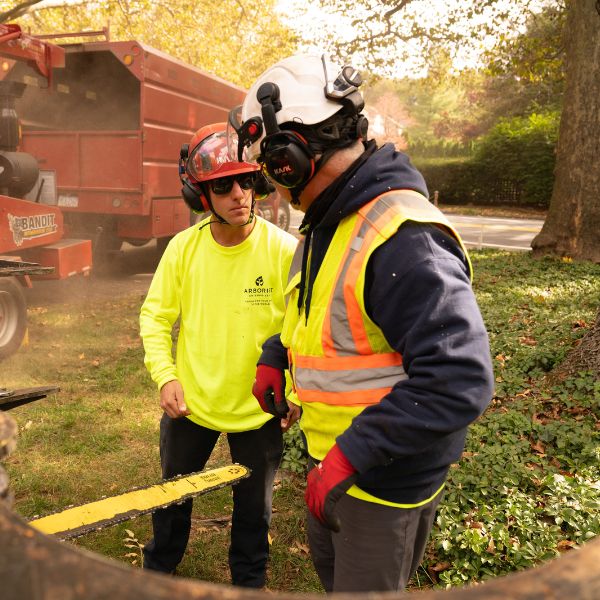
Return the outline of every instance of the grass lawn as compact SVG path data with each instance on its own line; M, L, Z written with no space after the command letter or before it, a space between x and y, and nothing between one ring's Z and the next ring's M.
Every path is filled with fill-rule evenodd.
M600 385L589 373L552 383L547 376L592 324L600 298L599 266L545 259L536 262L527 255L488 250L473 252L476 291L489 333L496 372L497 394L488 412L472 427L462 462L454 466L425 560L412 586L456 585L531 566L566 551L600 533ZM56 304L30 310L29 344L2 365L2 386L15 388L57 383L62 389L57 395L10 411L21 429L16 452L5 462L15 496L15 510L27 518L159 480L158 425L161 413L156 389L145 371L137 321L141 294L80 304ZM288 436L288 460L275 489L269 588L277 591L310 592L322 590L310 561L304 528L303 479L296 435ZM196 499L192 535L180 575L228 584L227 552L232 501L229 487ZM146 517L77 539L74 543L121 561L139 565L139 547L150 538L150 517ZM229 460L226 444L220 443L208 466L225 465Z

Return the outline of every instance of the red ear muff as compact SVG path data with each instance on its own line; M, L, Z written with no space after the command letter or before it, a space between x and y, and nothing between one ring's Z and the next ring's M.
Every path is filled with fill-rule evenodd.
M277 183L284 187L291 188L305 185L312 177L315 171L314 154L303 137L295 131L285 130L266 136L261 143L261 154L265 168L269 176Z

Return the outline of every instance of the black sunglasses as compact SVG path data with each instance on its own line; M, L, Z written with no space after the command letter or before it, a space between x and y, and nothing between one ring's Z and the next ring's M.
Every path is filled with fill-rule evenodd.
M237 181L242 190L249 190L254 188L256 182L257 176L256 172L249 173L245 173L238 175L214 179L209 182L212 192L218 195L224 195L230 193L233 187L234 181Z

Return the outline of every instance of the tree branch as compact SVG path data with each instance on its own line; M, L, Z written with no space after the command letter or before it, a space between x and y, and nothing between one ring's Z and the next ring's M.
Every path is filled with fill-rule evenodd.
M384 19L389 22L390 17L394 15L397 12L403 9L414 0L402 0L398 5L391 9L387 11L384 15Z
M41 2L43 0L29 0L19 4L11 9L7 11L0 13L0 23L4 23L17 18L28 12L31 7Z

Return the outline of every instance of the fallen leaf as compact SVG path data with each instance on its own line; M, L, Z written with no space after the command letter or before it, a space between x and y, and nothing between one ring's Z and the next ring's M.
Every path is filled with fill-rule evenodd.
M537 443L531 443L531 449L541 455L545 455L545 448L543 444L539 441L535 442Z
M297 550L304 554L308 555L310 551L308 546L297 541L295 541L294 546Z
M461 457L464 458L469 458L475 456L479 455L478 454L477 452L472 452L467 451L463 452Z
M430 570L437 573L446 570L451 567L451 563L446 561L447 562L441 562L429 567Z
M560 540L557 545L557 549L562 552L563 551L567 551L571 549L576 547L578 545L574 542L569 540Z

